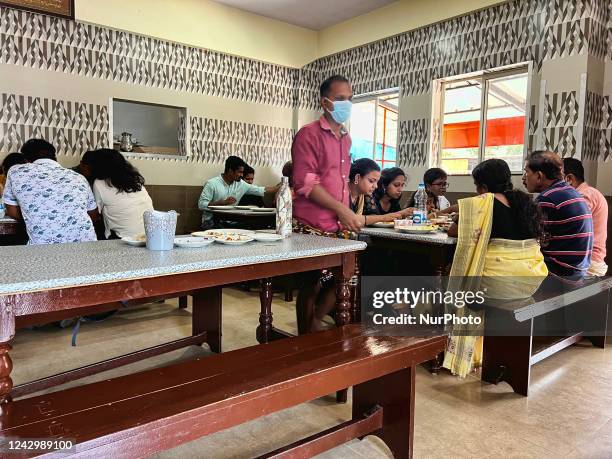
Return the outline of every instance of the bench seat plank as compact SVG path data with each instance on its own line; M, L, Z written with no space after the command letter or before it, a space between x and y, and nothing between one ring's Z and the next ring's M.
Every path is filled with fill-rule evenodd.
M417 338L369 337L357 324L324 332L239 350L130 375L9 403L0 418L3 435L20 438L36 438L49 437L51 432L56 432L56 437L75 439L79 443L78 452L85 454L112 446L114 453L143 439L142 447L150 453L160 449L153 441L149 450L146 440L155 430L168 436L162 442L165 448L209 434L281 409L311 400L325 394L413 366L430 358L445 347L446 337Z

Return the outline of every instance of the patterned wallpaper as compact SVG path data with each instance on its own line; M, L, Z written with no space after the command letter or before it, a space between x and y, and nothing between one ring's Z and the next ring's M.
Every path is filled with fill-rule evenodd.
M535 73L540 73L545 61L588 53L600 59L612 54L612 33L609 25L612 21L612 2L605 0L514 0L460 17L323 58L307 67L321 72L321 79L338 72L352 79L354 93L364 93L399 86L403 98L423 94L431 94L433 80L532 60ZM543 135L542 144L567 156L575 156L578 151L577 135L579 128L577 93L574 91L547 94L543 119L537 119L538 106L531 106L529 112L529 149L538 145L538 135ZM408 134L409 126L418 128L414 135L419 136L422 119L402 120L398 150L402 164L410 166L426 166L427 158L420 143L413 143ZM593 151L593 146L589 143L588 150ZM596 138L594 132L589 142ZM424 147L429 148L429 138Z
M282 166L284 162L290 159L290 150L294 131L291 129L244 123L233 121L195 117L191 117L191 144L192 154L200 157L203 162L214 162L218 156L224 158L233 154L240 156L249 164L253 166L269 165L274 166Z
M0 64L9 64L154 88L249 102L264 106L316 110L318 105L318 86L323 78L335 73L344 74L351 79L356 94L400 86L403 100L416 95L431 95L432 80L532 60L537 75L547 61L587 53L599 59L612 58L612 3L608 0L514 0L473 13L375 42L320 59L300 69L292 69L140 35L23 11L0 7ZM108 107L79 101L32 97L27 94L2 94L2 111L0 115L0 151L13 150L30 135L43 135L55 141L62 153L76 156L86 149L104 145L108 142ZM602 94L585 97L568 88L565 92L545 93L543 111L538 102L529 109L529 146L541 143L566 155L575 156L583 149L584 156L609 159L610 131L610 97ZM255 125L228 120L195 117L185 121L183 136L190 139L191 160L199 162L219 162L230 152L242 154L256 165L278 165L288 157L293 131L264 123ZM429 117L413 115L408 119L400 113L398 163L410 166L427 165L430 137L437 134ZM581 122L584 133L581 143L577 137ZM579 119L578 114L584 104L585 120Z
M108 145L109 123L107 106L82 103L77 101L67 101L54 99L2 93L0 97L0 152L7 152L17 151L26 140L33 137L43 137L53 143L60 154L71 155L79 155L83 152L101 146Z

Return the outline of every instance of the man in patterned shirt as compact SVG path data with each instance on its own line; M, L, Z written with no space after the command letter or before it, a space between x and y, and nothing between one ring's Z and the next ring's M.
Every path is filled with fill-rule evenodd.
M96 237L93 222L99 218L96 203L91 189L85 177L69 169L64 168L56 161L55 148L43 139L30 139L21 147L21 152L29 163L12 167L9 172L3 196L7 215L25 222L30 244L42 244L95 241Z

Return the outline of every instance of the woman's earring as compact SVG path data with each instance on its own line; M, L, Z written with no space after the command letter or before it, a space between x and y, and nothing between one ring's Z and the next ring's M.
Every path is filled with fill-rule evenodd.
M356 177L354 180L354 184L357 185L358 184L358 180Z

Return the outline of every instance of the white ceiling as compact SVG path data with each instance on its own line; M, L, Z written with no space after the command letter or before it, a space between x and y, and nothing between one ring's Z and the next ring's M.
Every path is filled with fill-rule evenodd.
M366 13L396 1L397 0L212 0L226 5L285 22L314 30L319 30L346 20Z

